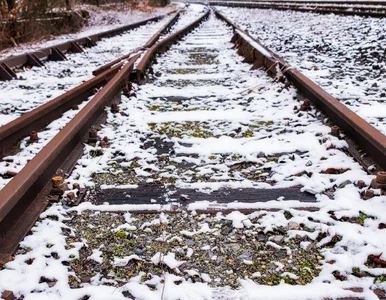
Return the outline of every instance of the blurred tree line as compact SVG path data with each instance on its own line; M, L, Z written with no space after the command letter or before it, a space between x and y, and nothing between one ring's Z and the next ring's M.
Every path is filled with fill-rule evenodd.
M26 18L34 16L40 16L45 15L48 13L58 12L62 10L69 10L75 6L75 0L0 0L0 4L1 16L4 19L14 19L22 17ZM78 0L76 4L87 4L96 5L113 4L119 3L126 4L134 8L137 6L140 0ZM149 5L154 6L164 6L168 4L170 0L149 0Z

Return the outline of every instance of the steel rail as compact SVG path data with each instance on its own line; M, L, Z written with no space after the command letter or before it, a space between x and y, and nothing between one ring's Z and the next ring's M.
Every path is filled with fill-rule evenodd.
M67 59L64 52L70 50L73 52L83 52L83 50L80 46L92 47L96 45L96 42L102 38L116 35L126 31L140 27L150 22L157 21L165 17L165 15L149 18L142 21L126 25L113 29L105 31L85 37L68 41L66 42L43 48L36 51L30 52L15 56L13 56L0 60L0 80L10 80L17 77L12 68L28 64L32 66L44 66L43 59L56 61Z
M224 21L234 29L234 36L232 40L239 48L239 53L246 58L246 62L252 63L256 67L264 67L273 72L277 72L273 65L278 65L280 69L285 70L284 74L288 79L298 90L318 107L327 114L330 119L342 129L353 140L368 153L371 157L381 168L386 169L386 136L379 131L343 104L328 93L298 70L291 68L286 61L264 46L235 24L222 14L215 9L216 16ZM255 44L251 46L251 41Z
M104 112L105 105L111 102L125 84L133 70L134 62L138 59L139 54L131 59L77 115L24 167L0 192L0 233L2 238L0 249L0 259L5 260L14 251L18 244L18 240L22 239L25 234L29 231L29 228L14 228L15 224L23 213L45 187L51 178L62 165L64 160L71 155L73 150L81 141L90 128ZM15 235L17 238L15 244Z
M269 3L273 2L278 3L289 3L310 4L333 4L352 5L386 5L386 1L347 1L325 0L311 0L313 1L307 0L255 0L231 0L230 2L262 2ZM228 2L228 1L229 0L224 0L224 2Z
M32 131L38 131L57 118L64 112L72 109L74 105L77 105L86 100L92 95L94 94L93 90L102 86L108 82L119 70L123 64L122 62L114 67L89 80L46 103L26 113L20 117L0 127L0 158L5 156L11 149L15 147L20 140L28 135Z
M269 3L265 2L240 2L231 0L233 1L217 1L223 3L235 4L240 5L246 4L247 5L255 6L258 8L262 7L263 8L270 8L279 7L291 9L301 8L313 10L350 10L365 11L369 11L374 12L381 11L381 12L386 10L386 6L382 5L375 6L373 5L365 5L365 4L357 6L353 5L349 6L340 4L327 4L301 3L297 3L279 2L273 1Z
M355 15L362 16L377 17L381 18L386 17L386 8L381 12L377 11L378 9L370 9L350 7L344 8L333 8L329 9L326 7L322 7L314 6L309 8L291 5L273 4L262 4L250 2L246 3L231 2L223 1L211 1L210 5L233 7L255 8L258 9L270 9L286 11L286 10L290 10L302 12L307 12L323 14L332 14L330 13L345 15Z
M108 82L118 71L121 67L123 63L122 58L113 63L114 67L101 70L95 77L72 89L52 100L38 107L16 119L0 127L0 158L4 157L10 151L15 147L20 140L28 135L32 131L38 131L57 118L64 112L70 109L75 105L79 104L95 93L92 91L96 88L99 88ZM173 25L179 12L177 12L175 16L159 31L153 35L145 45L154 44L159 37L161 31L164 32ZM133 51L127 58L136 54Z
M43 209L47 206L50 178L61 168L67 171L71 170L82 153L81 144L91 126L102 122L105 110L105 106L111 103L130 79L136 61L141 55L137 54L129 60L80 112L43 148L0 192L0 263L4 263L12 259L12 255L17 248L20 242L33 225ZM199 22L195 21L178 32L177 37L191 30L194 26L198 26ZM203 17L198 19L202 21Z
M136 75L138 83L141 83L144 79L146 70L150 64L155 55L158 53L164 52L172 44L186 34L195 28L205 19L209 16L210 10L208 10L205 14L189 25L183 29L178 31L166 38L158 42L149 49L147 51L138 64L136 70Z
M102 73L123 60L129 58L137 52L150 47L154 45L160 37L160 36L166 32L173 26L180 16L181 11L178 11L175 15L168 23L149 39L149 41L143 46L137 48L130 52L130 53L120 57L94 70L93 73L95 76Z

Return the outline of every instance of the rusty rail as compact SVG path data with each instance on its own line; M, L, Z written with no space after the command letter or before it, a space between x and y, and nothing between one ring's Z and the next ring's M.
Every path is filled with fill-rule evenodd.
M276 64L283 70L285 75L301 93L314 103L318 107L328 115L330 119L342 129L351 138L371 156L372 158L381 168L386 169L386 136L372 126L355 113L316 84L299 71L289 67L288 63L283 59L268 49L252 37L238 26L232 23L229 19L215 9L216 16L224 21L234 29L234 36L232 40L239 48L239 54L245 57L247 63L253 63L254 67L264 67L274 72L276 69L271 67ZM251 46L251 42L255 44Z
M149 18L142 21L123 26L86 37L69 41L49 47L43 48L36 51L9 57L0 61L0 80L10 80L17 77L11 68L24 65L38 66L39 67L44 65L43 59L57 61L67 59L64 52L69 51L76 53L79 52L84 52L80 45L87 47L92 47L96 45L96 42L102 38L113 36L132 29L139 27L148 23L162 19L165 15Z
M91 126L102 122L105 110L105 106L111 103L130 79L136 61L141 55L137 54L128 61L78 114L0 191L0 264L9 261L20 242L34 224L41 212L48 205L47 197L50 190L50 180L59 168L69 172L75 164L77 159L83 152L82 142ZM197 20L178 32L178 37L192 29L192 25L198 26ZM203 17L198 20L203 21Z
M356 0L352 1L352 0L347 1L327 0L274 0L231 0L231 2L253 2L272 3L270 2L279 3L285 3L306 4L331 4L352 5L357 5L355 4L364 5L386 5L386 1L365 1Z
M109 67L104 68L98 72L95 77L67 92L29 112L9 123L0 127L0 158L6 155L18 142L32 131L38 131L57 118L64 112L72 108L74 105L79 104L84 101L93 94L93 90L102 86L106 83L116 74L123 64L122 60L128 58L131 56L136 56L134 51L126 57L114 61L108 64ZM152 36L146 44L155 43L161 34L169 29L174 24L178 17L180 12L177 12L176 14L162 29ZM114 68L110 68L113 64Z
M108 82L118 71L122 67L123 63L121 63L97 76L89 80L69 91L46 103L10 122L0 127L0 158L6 155L18 142L32 131L38 131L57 118L64 112L70 109L74 106L86 100L92 95L95 88L99 88Z
M276 2L276 1L260 3L251 2L215 1L209 1L210 5L233 7L255 8L260 9L289 10L297 11L302 12L310 12L322 14L330 14L332 13L346 15L354 15L376 17L386 17L386 7L367 8L359 6L319 6L310 2L306 2L309 3L309 7L304 5L305 3L288 4L290 2Z
M62 165L64 160L70 156L76 145L80 143L89 129L103 113L106 105L113 100L120 90L126 83L134 66L134 62L138 59L139 54L131 59L77 115L24 167L0 192L0 233L2 237L1 245L0 258L5 257L14 251L18 243L8 243L16 235L21 238L27 233L29 229L23 228L22 233L20 228L12 228L23 212L39 194L44 188L49 180Z
M178 11L175 15L168 23L149 39L149 41L143 46L137 48L130 52L130 53L116 59L94 70L93 73L94 76L98 75L107 70L116 64L120 62L125 59L129 58L137 52L150 47L154 45L161 35L168 31L174 24L178 19L180 16L181 11Z
M137 80L139 83L143 81L145 76L145 72L157 52L158 53L163 52L167 50L170 46L172 44L177 40L195 28L205 19L209 16L210 11L208 10L205 14L189 25L183 29L178 31L166 38L160 41L154 45L149 49L147 51L138 64L136 71Z

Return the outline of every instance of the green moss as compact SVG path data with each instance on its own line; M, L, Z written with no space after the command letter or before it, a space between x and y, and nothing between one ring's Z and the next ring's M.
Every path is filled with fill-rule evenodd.
M126 238L127 234L125 231L118 231L115 235L116 237L121 238Z
M242 133L242 137L253 137L254 135L252 130L249 129L247 130Z
M386 275L384 274L381 275L377 277L377 281L382 282L386 282Z
M161 109L160 108L160 106L158 105L153 105L149 107L149 110L154 111Z
M365 214L361 212L360 211L359 218L363 223L366 219L367 219L370 217Z

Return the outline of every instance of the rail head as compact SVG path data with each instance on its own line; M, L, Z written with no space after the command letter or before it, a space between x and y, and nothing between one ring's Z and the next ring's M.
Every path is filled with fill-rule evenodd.
M196 20L182 29L179 30L166 38L159 41L154 45L148 49L137 66L136 70L137 81L141 83L144 79L146 69L150 63L155 54L159 52L172 44L177 40L190 31L196 27L204 20L210 15L210 11L209 9L204 15L200 17Z
M59 132L30 162L0 191L0 227L2 227L2 223L9 213L21 200L28 201L28 195L35 196L37 191L46 184L55 171L60 165L76 143L80 142L90 126L93 124L103 110L105 104L113 99L114 95L123 87L133 69L135 61L140 57L137 55L131 58L127 64L122 67L119 71L89 103Z
M54 48L64 51L70 48L72 43L83 45L87 45L90 40L95 43L97 41L106 36L118 34L124 31L130 30L135 28L146 24L150 22L158 21L166 16L167 14L149 18L141 21L126 25L113 29L94 34L89 36L76 39L68 41L62 43L47 47L42 48L35 51L29 52L22 54L8 57L4 59L0 60L0 65L4 64L11 68L18 67L16 66L24 65L28 63L28 55L35 55L37 58L42 59L48 57L52 53Z
M233 41L242 45L249 47L249 50L243 53L250 53L252 48L254 52L253 57L248 57L250 63L258 66L267 68L273 71L272 66L278 64L281 69L285 69L284 75L296 86L303 95L307 97L317 106L328 115L330 119L343 129L356 143L366 151L381 168L386 169L386 136L383 134L338 100L332 96L310 79L303 74L299 70L290 67L286 61L278 55L271 51L230 20L220 12L214 8L216 16L224 21L234 29L234 36Z

